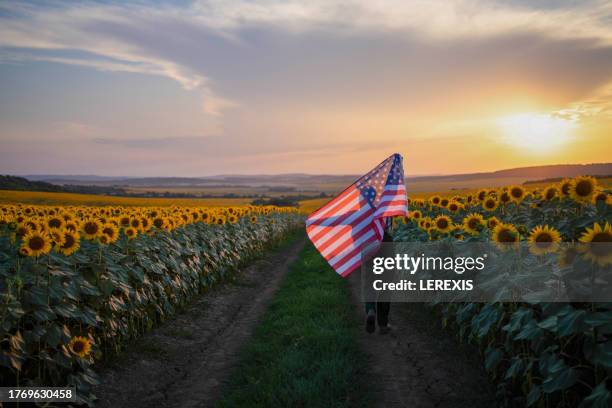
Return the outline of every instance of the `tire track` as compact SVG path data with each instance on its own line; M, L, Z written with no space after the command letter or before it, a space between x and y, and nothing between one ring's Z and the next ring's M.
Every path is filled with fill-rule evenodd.
M296 259L306 239L302 238L283 251L271 254L268 259L260 260L240 271L236 282L219 285L195 300L185 312L179 314L130 346L100 373L101 383L93 391L99 397L98 407L205 407L212 406L219 396L233 368L238 362L240 350L248 341L266 310L290 264Z

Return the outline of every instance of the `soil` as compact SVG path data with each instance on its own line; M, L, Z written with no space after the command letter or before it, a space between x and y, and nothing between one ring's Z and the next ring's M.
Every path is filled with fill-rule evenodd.
M197 298L187 309L131 345L122 353L100 370L101 382L93 392L99 397L98 407L128 407L132 408L165 407L209 407L214 405L228 385L228 380L239 361L241 351L256 329L290 265L297 257L305 242L303 238L283 250L275 252L240 271L234 281L219 285ZM370 392L368 398L374 407L457 408L487 408L499 405L494 396L494 389L485 372L478 352L474 347L459 343L451 332L440 327L440 319L425 305L410 303L393 303L390 314L391 333L384 335L360 331L358 341L366 356L369 373L361 381ZM356 315L365 317L363 304L360 300L360 274L356 271L349 279Z
M364 304L360 301L361 280L357 270L349 277L353 301L357 313L363 316L364 326L359 337L360 346L367 356L371 373L368 379L372 391L371 400L375 402L373 407L405 407L426 408L430 407L451 408L488 408L500 405L495 398L495 389L487 377L480 355L475 347L459 343L452 332L441 327L440 320L427 305L416 303L392 303L389 318L391 332L382 336L378 331L369 335L365 330L365 317Z
M137 341L118 356L100 372L100 385L93 390L99 399L97 407L147 407L210 407L217 401L232 371L239 361L241 349L250 338L266 310L290 264L296 259L306 240L300 239L284 250L272 253L265 259L259 260L238 273L235 281L219 285L198 297L187 309Z

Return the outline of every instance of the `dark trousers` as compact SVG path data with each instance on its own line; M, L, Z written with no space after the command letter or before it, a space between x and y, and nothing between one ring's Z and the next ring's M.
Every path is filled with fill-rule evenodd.
M366 314L371 310L375 310L377 322L380 327L385 327L388 323L388 317L390 309L390 302L366 302L365 305Z

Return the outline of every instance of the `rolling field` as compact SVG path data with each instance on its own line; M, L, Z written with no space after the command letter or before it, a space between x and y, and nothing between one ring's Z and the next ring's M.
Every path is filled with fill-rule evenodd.
M156 206L163 207L176 205L179 206L205 206L210 207L239 206L248 204L252 200L248 198L150 198L128 197L121 197L87 194L44 192L0 190L0 204L15 204L19 203L23 204L42 205L73 205L96 206Z

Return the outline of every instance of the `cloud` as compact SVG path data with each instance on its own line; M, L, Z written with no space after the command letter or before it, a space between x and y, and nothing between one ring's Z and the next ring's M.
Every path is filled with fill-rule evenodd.
M611 92L605 90L612 79L612 4L603 1L571 2L512 0L399 1L315 0L215 0L148 4L141 2L134 4L7 2L0 2L0 62L25 64L29 61L42 61L90 68L97 71L145 74L171 80L162 85L178 90L156 89L159 79L131 88L127 80L117 85L105 77L104 84L109 84L108 99L98 100L99 88L92 87L91 95L97 99L95 114L73 108L70 92L82 95L84 86L66 92L49 86L58 110L43 107L36 130L7 115L2 117L2 137L18 144L34 140L55 140L72 135L87 148L103 149L102 167L110 157L132 157L122 151L138 154L145 172L147 156L160 154L169 168L182 166L181 153L196 165L199 159L211 166L229 158L251 158L253 168L273 156L277 166L296 164L297 158L332 155L337 151L354 158L356 151L384 150L413 141L425 150L422 140L484 132L481 125L493 116L520 108L555 111L562 115L598 116L610 111ZM89 123L97 128L79 133L73 129L43 131L45 120ZM457 122L475 117L474 122L458 128ZM56 146L49 142L48 157ZM367 143L375 138L377 146ZM113 97L122 101L113 105ZM191 119L201 114L202 120Z

